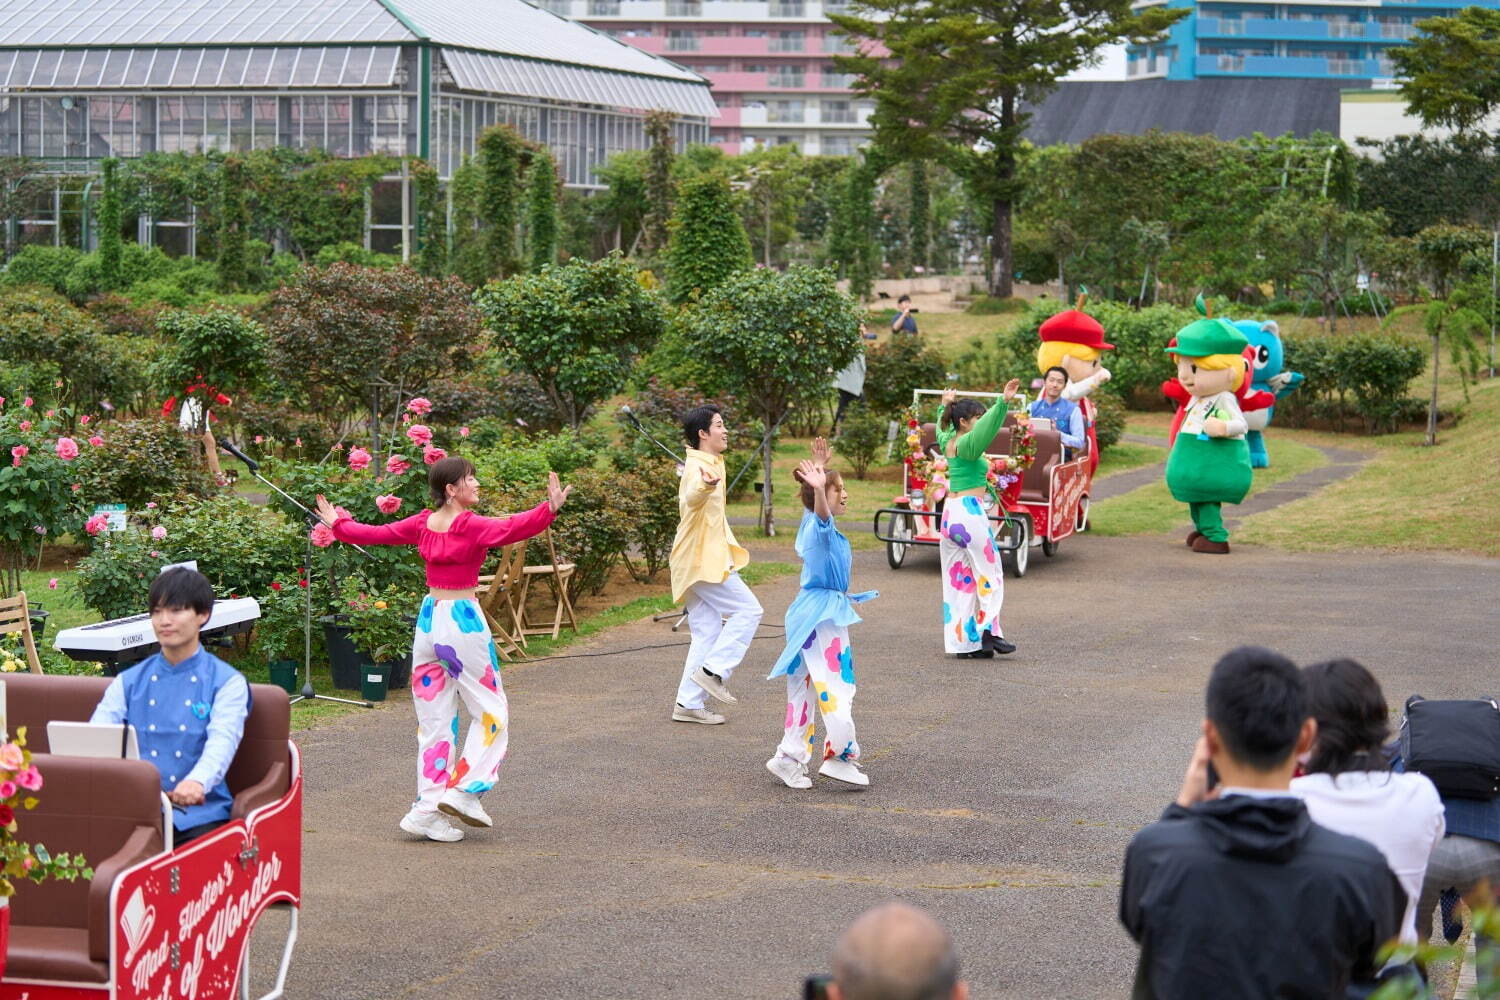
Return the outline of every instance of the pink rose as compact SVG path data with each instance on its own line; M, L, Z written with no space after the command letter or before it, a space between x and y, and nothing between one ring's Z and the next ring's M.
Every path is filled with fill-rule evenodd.
M79 418L80 426L87 426L92 419L90 415L84 415Z
M432 405L428 399L421 397L415 397L407 405L408 410L418 415L425 415L431 411Z
M88 444L94 447L101 447L104 443L103 438L97 435L93 435L88 438Z
M108 517L101 513L93 516L88 519L85 524L85 530L91 536L96 536L107 528L108 522Z
M423 460L425 464L432 465L448 456L442 448L426 447L423 453Z
M43 536L47 535L47 528L43 525L38 524L33 527L36 534Z
M328 548L337 540L330 527L320 522L311 531L309 536L313 544L321 548Z
M299 435L295 440L295 447L302 448L303 444L302 440Z
M64 461L70 461L76 458L80 452L77 443L72 439L68 437L59 437L55 445L55 450L58 457Z
M0 747L0 768L11 771L18 771L25 766L25 760L21 750L15 743L7 743Z
M58 578L50 578L48 585L49 589L55 590L58 586ZM0 795L0 799L4 797L3 795Z
M151 509L155 509L158 505L154 502L148 502L145 506L147 510Z
M411 468L411 462L407 460L402 456L393 454L388 459L385 465L387 473L398 476L402 475Z
M257 434L253 439L255 444L258 445L262 444L264 440L264 436Z
M22 463L22 461L29 452L30 448L22 444L12 447L11 452L13 459L13 467L19 467Z
M23 420L19 422L19 427L23 432L30 431L33 425L31 420Z
M369 451L361 447L355 447L350 450L347 461L350 468L358 471L362 471L368 467L372 461L372 457Z
M470 428L467 426L463 426L459 428L459 433L461 437L468 437L470 433Z
M424 446L428 444L431 440L433 435L431 429L422 424L413 424L406 430L406 435L415 445Z
M33 406L33 400L31 396L26 396L23 401L23 407L29 408Z
M55 415L55 410L50 409L45 412L44 416L49 419L53 418Z
M75 493L79 492L81 488L81 484L75 483L71 485L71 491Z
M378 510L385 514L395 514L400 508L402 504L401 498L390 494L377 496L376 503Z
M43 786L43 780L40 772L35 766L30 766L16 775L16 783L26 790L31 791L40 790Z
M0 397L0 408L4 408L3 407L5 401L5 397L1 396Z
M167 531L163 525L156 525L151 530L151 536L154 540L161 541L167 537Z
M14 796L17 792L17 784L13 781L7 780L0 783L0 800L7 800Z

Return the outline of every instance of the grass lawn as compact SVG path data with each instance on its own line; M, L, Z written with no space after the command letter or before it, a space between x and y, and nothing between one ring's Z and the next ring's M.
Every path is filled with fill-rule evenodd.
M927 344L940 350L950 361L961 353L975 341L989 341L995 333L1013 328L1019 321L1021 312L990 315L975 315L959 312L920 312L917 317L921 339ZM891 336L888 319L882 322L877 318L890 313L877 313L868 328L877 332L877 342L883 343Z
M1167 450L1161 447L1122 441L1102 453L1099 465L1095 473L1095 480L1104 479L1113 474L1164 461L1167 456Z
M1164 481L1156 481L1117 497L1101 501L1090 509L1090 531L1101 535L1114 536L1164 533L1189 523L1186 505L1172 498ZM1325 456L1313 447L1285 438L1273 437L1267 440L1272 463L1270 469L1255 471L1251 493L1326 464ZM1233 507L1226 507L1225 516L1233 516ZM1247 540L1237 531L1235 540Z
M1456 427L1439 427L1437 446L1424 447L1422 431L1411 431L1378 437L1319 436L1331 443L1374 451L1374 457L1356 475L1303 499L1246 520L1237 535L1244 540L1296 550L1377 549L1408 551L1441 551L1500 557L1500 438L1495 429L1500 420L1500 380L1488 380L1470 388L1471 401ZM1439 396L1445 408L1462 403L1462 392L1456 379L1442 379Z

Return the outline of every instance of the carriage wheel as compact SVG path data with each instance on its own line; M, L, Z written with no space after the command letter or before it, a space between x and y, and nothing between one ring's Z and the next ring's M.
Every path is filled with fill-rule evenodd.
M910 546L907 541L887 541L887 557L889 566L894 570L901 568ZM914 534L914 527L911 515L898 515L894 517L890 532L892 539L911 539Z
M1019 545L1009 552L1011 574L1017 578L1024 577L1029 562L1030 536L1030 520L1026 517L1014 517L1009 519L1011 527L1007 529L1008 534L1012 531L1019 539Z
M1046 557L1053 557L1057 551L1059 543L1051 539L1044 538L1041 543L1041 547L1043 552Z
M1075 532L1086 532L1089 527L1090 499L1087 495L1081 498L1076 514Z

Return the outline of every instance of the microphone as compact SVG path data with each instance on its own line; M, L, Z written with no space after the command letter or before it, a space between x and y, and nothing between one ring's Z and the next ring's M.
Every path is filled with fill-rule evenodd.
M231 441L226 439L218 440L218 443L220 448L245 464L248 469L253 473L258 471L259 466L257 462L246 455Z

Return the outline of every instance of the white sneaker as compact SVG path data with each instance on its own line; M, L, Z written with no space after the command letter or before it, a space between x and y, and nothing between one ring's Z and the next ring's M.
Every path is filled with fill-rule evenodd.
M789 787L795 789L806 789L811 787L812 783L811 778L807 776L805 765L779 752L766 762L767 769L779 778Z
M691 680L710 695L722 702L732 704L737 702L737 698L731 694L723 680L715 677L700 667L691 676Z
M673 721L705 724L706 725L716 725L725 723L725 716L703 709L691 709L675 704L672 716Z
M465 836L463 830L453 824L446 816L439 812L425 813L413 809L400 822L400 828L406 833L444 843L461 841Z
M868 786L870 782L868 777L855 762L841 760L835 757L829 757L822 765L819 770L819 774L833 778L840 781L860 786Z
M438 804L438 808L441 812L453 817L470 826L493 827L492 819L481 806L478 796L450 787L443 795Z

